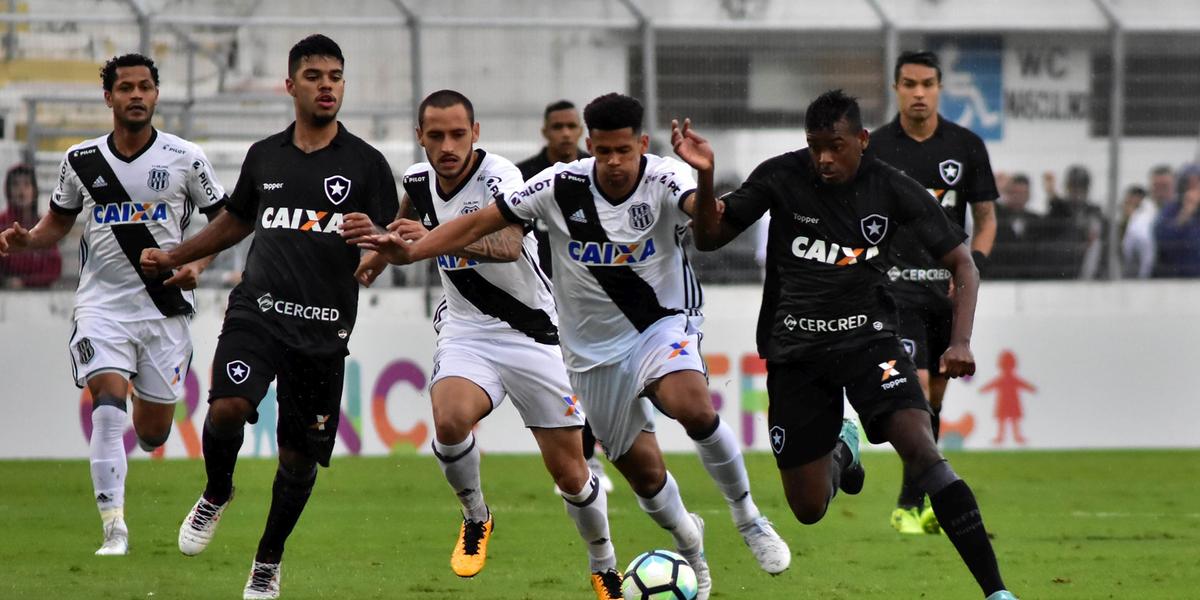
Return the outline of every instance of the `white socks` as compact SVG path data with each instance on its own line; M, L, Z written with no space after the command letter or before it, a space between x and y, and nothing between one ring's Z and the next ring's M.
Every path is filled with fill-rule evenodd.
M127 414L125 410L109 404L103 404L92 410L92 421L93 429L90 442L90 467L97 506L106 522L115 516L120 518L123 513L127 460L123 442L123 435L127 421Z
M464 515L468 520L483 522L487 520L489 515L482 493L480 475L480 455L472 432L463 440L455 444L443 444L435 438L431 445L446 479L462 504Z
M670 472L667 472L665 485L656 495L650 498L637 497L639 505L658 525L671 532L677 547L682 553L693 551L702 543L701 534L695 523L688 514L682 502L677 484Z
M750 496L750 485L741 450L733 430L722 420L714 432L709 437L699 440L694 440L702 463L720 490L729 505L735 525L742 526L762 515Z
M607 511L607 496L597 477L589 474L589 479L578 493L571 494L563 491L562 495L568 516L573 520L582 539L587 546L591 572L600 572L616 568L615 551L610 539Z

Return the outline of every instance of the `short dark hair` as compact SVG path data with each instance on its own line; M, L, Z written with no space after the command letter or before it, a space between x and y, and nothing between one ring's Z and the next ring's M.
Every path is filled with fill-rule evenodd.
M1066 185L1069 187L1074 187L1089 188L1090 184L1090 175L1085 166L1075 164L1068 167L1066 174Z
M312 34L299 41L290 49L288 57L288 71L289 77L295 74L303 58L315 56L334 58L344 66L345 62L342 52L338 44L330 38L321 34Z
M1030 186L1030 179L1026 174L1022 173L1017 173L1010 178L1010 182L1016 184L1021 184L1026 186Z
M860 109L856 98L846 94L840 89L835 89L824 93L811 103L805 111L805 131L832 131L839 120L845 119L854 133L863 129Z
M894 83L898 83L902 66L908 64L917 64L935 69L937 81L941 83L942 77L942 72L939 59L936 53L926 50L920 50L916 51L906 51L901 53L897 59L894 69Z
M545 107L543 119L548 119L551 113L563 110L571 110L576 109L576 105L568 100L562 99L564 100L559 100L550 104Z
M1173 169L1169 165L1161 164L1154 167L1151 171L1151 176L1173 175Z
M423 127L424 119L424 114L427 107L441 108L445 109L457 105L461 105L465 107L470 124L475 124L473 105L469 99L461 93L454 90L446 89L433 92L423 99L418 108L418 125Z
M1126 189L1126 195L1136 195L1141 197L1145 197L1147 195L1147 191L1144 187L1140 185L1135 184L1130 186Z
M155 87L159 87L159 75L158 70L153 60L139 53L130 53L113 57L104 64L100 71L104 91L111 92L117 77L117 69L123 67L148 66Z
M644 114L644 107L637 99L630 96L616 93L609 93L593 99L584 109L584 120L589 130L616 131L627 127L632 129L635 134L641 132Z

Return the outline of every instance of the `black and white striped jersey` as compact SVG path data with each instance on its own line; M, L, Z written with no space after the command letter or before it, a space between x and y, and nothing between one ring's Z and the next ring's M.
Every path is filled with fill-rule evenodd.
M677 314L701 317L702 290L692 270L682 243L690 218L682 209L682 202L696 189L692 168L676 159L645 154L635 188L625 198L609 198L595 184L595 158L586 158L568 164L560 163L530 179L519 194L506 196L499 209L513 222L543 221L548 227L555 282L555 296L561 318L561 337L567 368L576 372L616 361L632 349L639 334L664 317Z
M152 278L140 274L140 254L144 248L172 249L179 244L195 207L206 213L219 208L226 194L202 150L191 142L165 132L153 131L149 143L133 156L122 156L117 150L110 134L76 144L66 151L49 207L57 213L70 215L84 212L84 229L80 247L81 269L74 314L115 318L128 321L153 319L193 312L194 294L161 284L171 273Z

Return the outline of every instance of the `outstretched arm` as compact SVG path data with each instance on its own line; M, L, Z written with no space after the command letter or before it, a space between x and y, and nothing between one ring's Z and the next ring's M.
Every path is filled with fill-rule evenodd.
M0 234L0 256L27 250L38 250L47 248L55 244L69 232L75 221L76 216L58 213L52 210L46 213L32 229L26 230L18 222L13 222L11 227Z
M942 375L952 378L975 374L975 361L970 349L970 344L979 283L978 273L970 253L965 244L959 244L941 258L941 263L953 272L954 291L953 298L953 319L949 347L941 357L939 363L939 370Z
M148 276L153 277L160 273L220 252L238 243L253 231L253 225L244 221L223 210L217 217L197 234L169 252L158 249L144 249L141 256L142 271Z
M732 227L723 220L723 212L718 206L718 202L715 197L713 179L715 156L709 143L692 129L690 119L685 119L681 127L677 120L672 121L671 139L674 150L678 156L698 171L696 191L685 200L681 208L693 218L694 239L697 249L704 251L715 250L725 245L740 233L739 229Z
M489 234L499 231L511 224L504 217L495 203L480 210L444 223L413 242L406 241L405 236L415 235L418 229L425 229L421 224L410 220L399 220L389 225L387 233L370 236L357 244L362 248L382 253L391 264L407 264L440 255L458 253L470 244Z

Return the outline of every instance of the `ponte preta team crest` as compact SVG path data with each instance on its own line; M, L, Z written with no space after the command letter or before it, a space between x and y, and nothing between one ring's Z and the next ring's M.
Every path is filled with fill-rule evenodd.
M345 177L340 175L334 175L324 179L324 192L329 201L335 205L338 205L348 197L351 185L351 181Z

